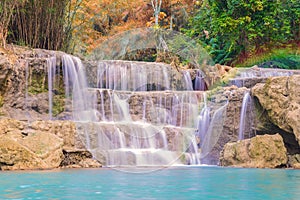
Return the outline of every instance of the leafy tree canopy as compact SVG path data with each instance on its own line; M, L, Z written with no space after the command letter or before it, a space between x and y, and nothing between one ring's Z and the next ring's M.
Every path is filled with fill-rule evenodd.
M299 31L300 15L300 0L211 0L203 0L199 5L196 14L191 18L189 28L184 30L189 36L196 37L205 47L213 57L215 62L223 64L231 64L238 61L238 58L245 56L250 56L254 54L258 51L265 51L275 46L290 43L295 43L299 42L300 30Z

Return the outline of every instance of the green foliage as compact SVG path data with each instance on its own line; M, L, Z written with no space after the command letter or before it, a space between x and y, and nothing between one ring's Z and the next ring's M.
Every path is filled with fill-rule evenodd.
M251 66L257 65L260 67L274 68L289 69L300 69L300 57L299 52L296 51L291 49L275 49L271 51L270 52L259 55L249 59L242 63L237 65L237 67L253 67Z
M229 64L236 60L239 55L244 54L253 54L256 50L269 48L281 44L299 40L300 32L299 28L300 18L300 1L296 0L225 0L209 0L203 2L195 15L190 21L190 29L184 30L186 34L192 37L196 37L206 49L213 57L216 63Z

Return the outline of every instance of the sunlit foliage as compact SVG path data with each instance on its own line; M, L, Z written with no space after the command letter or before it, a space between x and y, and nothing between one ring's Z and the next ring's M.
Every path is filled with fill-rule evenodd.
M190 36L198 38L214 58L215 62L229 64L236 61L240 58L252 56L261 51L267 51L280 45L299 42L300 32L299 28L300 18L300 1L296 0L225 0L204 0L197 3L198 8L197 12L190 22L190 26L185 32Z

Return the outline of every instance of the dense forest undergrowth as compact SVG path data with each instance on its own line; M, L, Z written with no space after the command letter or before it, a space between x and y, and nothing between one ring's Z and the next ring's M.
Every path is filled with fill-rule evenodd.
M138 0L134 1L128 0L116 0L112 1L106 0L1 0L0 5L0 46L4 46L9 43L37 48L65 51L83 57L87 55L108 38L118 33L128 30L143 27L150 27L162 29L170 29L181 32L201 44L212 57L216 63L225 64L240 67L248 67L256 64L262 67L291 68L296 69L300 68L300 62L299 58L300 50L300 2L296 0L225 0Z

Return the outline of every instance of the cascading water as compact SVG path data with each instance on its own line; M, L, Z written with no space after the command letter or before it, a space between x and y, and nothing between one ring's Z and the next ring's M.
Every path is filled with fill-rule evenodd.
M201 70L197 70L196 72L195 83L195 87L194 85L195 90L205 91L206 89L206 84L204 80L205 75L204 74Z
M62 58L63 71L65 88L65 95L68 102L72 102L72 108L73 120L78 121L97 121L97 112L93 108L94 103L91 101L93 98L93 94L88 91L88 86L83 66L81 61L79 58L67 55L64 55Z
M178 164L200 164L197 141L195 134L195 128L197 124L198 106L201 100L202 92L187 91L192 89L192 82L189 74L181 75L176 74L169 65L153 63L138 63L122 61L102 61L98 63L97 75L92 88L89 88L81 61L76 57L66 55L62 57L66 102L72 102L71 105L65 106L72 109L73 118L76 122L79 134L84 144L92 153L95 158L104 162L109 166L158 166Z
M100 61L98 65L97 76L97 87L101 88L117 90L128 91L166 90L171 90L171 77L167 74L170 74L170 70L166 65L157 63L156 65L151 65L141 62L140 65L144 65L146 67L141 67L136 63L129 62L123 61Z
M204 105L201 111L199 116L199 120L197 132L200 139L200 145L202 145L205 137L207 133L210 123L210 109L207 104L207 96L205 91L203 94L203 97Z
M242 104L240 115L239 131L238 136L238 140L242 140L244 139L245 127L246 121L246 117L247 109L251 100L251 97L249 92L246 92L244 95L243 99Z
M225 118L226 114L226 110L228 103L229 102L225 102L224 105L222 105L215 110L206 132L203 138L202 137L201 148L201 156L200 156L202 165L203 164L210 164L210 160L209 155L216 144L222 132Z
M193 90L192 79L189 71L184 71L183 74L186 85L187 90L191 90L192 91Z
M224 98L217 100L211 92L194 91L190 71L179 72L168 64L124 61L100 61L97 65L88 63L84 66L78 58L65 54L58 58L52 57L46 58L47 70L40 68L38 73L48 72L49 119L75 120L78 136L87 149L92 152L93 156L106 166L156 166L180 164L200 164L200 159L203 163L210 164L206 160L207 156L217 141L223 127L225 113ZM31 77L32 70L29 66L26 73L27 80ZM65 101L64 111L59 111L59 103ZM60 62L61 57L61 68L56 64ZM61 86L65 87L64 91Z

